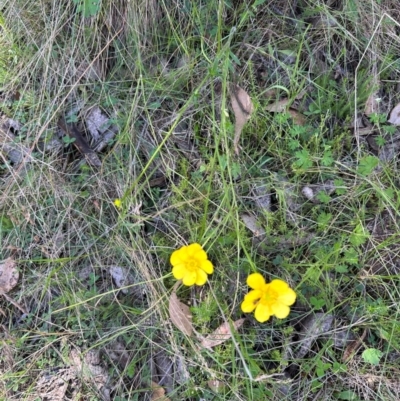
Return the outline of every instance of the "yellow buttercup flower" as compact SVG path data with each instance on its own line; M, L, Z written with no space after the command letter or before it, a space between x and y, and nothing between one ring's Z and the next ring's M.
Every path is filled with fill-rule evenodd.
M253 273L248 276L247 283L252 290L245 296L241 306L242 312L249 313L255 311L254 315L257 321L262 322L268 321L271 316L275 316L280 319L286 318L290 312L289 306L293 305L296 299L296 294L289 286L286 282L276 279L267 284L263 276L258 273Z
M113 202L117 209L121 209L122 207L122 203L121 199L118 198L113 201L115 202Z
M203 250L201 245L197 243L194 243L187 246L184 246L173 252L170 258L170 262L173 266L172 273L177 280L182 280L183 284L187 286L191 286L195 284L200 286L206 283L209 274L212 274L214 269L212 264L208 259L207 253Z

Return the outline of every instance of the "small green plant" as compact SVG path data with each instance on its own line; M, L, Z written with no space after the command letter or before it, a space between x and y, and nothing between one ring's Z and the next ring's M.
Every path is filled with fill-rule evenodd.
M72 0L75 5L77 5L77 12L81 13L84 18L95 16L99 12L101 3L102 0Z

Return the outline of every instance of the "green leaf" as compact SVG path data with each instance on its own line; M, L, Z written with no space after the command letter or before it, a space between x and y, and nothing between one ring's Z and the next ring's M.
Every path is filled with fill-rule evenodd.
M351 248L344 252L344 255L343 262L345 262L349 264L356 265L358 264L358 253L355 249L351 247Z
M337 395L337 398L341 400L355 401L359 399L357 396L353 391L349 390L344 390L346 391L343 391Z
M351 235L350 236L350 243L354 246L358 246L364 244L367 240L369 238L370 234L367 229L364 228L362 224L358 224Z
M321 309L326 303L324 299L317 299L317 298L313 296L310 298L310 302L315 309Z
M348 267L345 265L338 265L336 266L335 267L335 271L339 273L348 273Z
M311 160L309 152L305 149L303 149L303 150L295 152L295 155L297 159L294 164L296 165L294 166L300 167L306 169L312 166L313 164L312 160Z
M361 159L357 170L360 175L366 176L372 173L372 172L379 162L378 158L374 156L366 156Z
M364 350L362 354L362 359L363 357L364 362L369 363L373 365L378 365L383 354L383 352L377 349L373 348L369 348L365 350Z
M334 162L334 160L332 156L332 151L328 150L326 150L323 155L322 159L321 160L321 164L324 166L331 166Z
M77 7L77 11L81 13L85 18L93 16L97 14L100 8L100 0L73 0L74 4L75 4L79 7Z

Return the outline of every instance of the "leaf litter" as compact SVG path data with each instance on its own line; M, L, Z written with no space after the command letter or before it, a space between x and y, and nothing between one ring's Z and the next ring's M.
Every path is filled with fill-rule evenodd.
M192 315L188 306L180 301L177 296L176 293L178 286L182 283L177 282L173 288L169 301L169 315L172 323L184 334L188 336L191 336L193 332Z
M244 126L251 116L254 109L254 107L250 97L246 91L236 84L231 84L230 88L231 96L231 103L235 118L234 150L236 155L240 155L239 146L240 136Z
M19 273L16 267L16 263L12 257L0 262L0 293L7 301L11 303L16 307L24 314L28 313L26 309L20 304L8 295L6 294L9 292L18 284L19 277Z
M214 332L210 334L202 340L200 345L204 348L212 348L219 345L224 343L232 337L232 330L231 326L229 322L225 322L218 327ZM238 330L243 324L245 320L244 317L233 322L232 325L234 330Z

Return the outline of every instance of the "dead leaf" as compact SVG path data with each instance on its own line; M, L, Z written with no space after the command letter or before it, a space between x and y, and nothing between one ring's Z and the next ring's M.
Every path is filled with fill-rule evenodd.
M368 116L372 115L374 113L379 113L379 89L380 85L379 76L377 69L377 61L372 64L371 76L372 74L372 81L370 85L371 92L368 98L367 98L364 110L365 115Z
M372 115L374 113L379 113L379 102L378 91L375 91L371 93L367 99L364 111L365 115L368 116Z
M165 395L165 389L156 383L152 381L151 380L150 386L152 390L151 401L169 401L169 397L168 399Z
M128 270L122 267L118 266L109 266L109 271L117 287L120 288L122 293L126 294L130 293L128 288L122 288L120 287L125 287L130 285L133 284L134 280L133 276L130 274Z
M112 123L112 121L98 106L94 106L90 111L85 117L85 121L87 129L95 142L94 149L95 152L99 152L103 150L110 142L114 138L118 131L117 125Z
M306 117L297 111L290 108L290 101L288 98L284 98L284 99L269 105L266 108L267 111L272 112L276 112L280 113L285 112L289 113L294 123L298 125L305 125L306 123Z
M250 117L253 111L253 105L250 97L246 91L241 88L236 84L231 84L231 102L235 117L235 124L234 147L235 152L238 156L239 152L239 148L238 144L240 139L240 135L245 124Z
M364 339L365 338L367 333L367 329L364 329L364 330L362 334L358 339L351 342L346 348L343 353L342 358L342 362L346 362L355 354L358 349L362 344Z
M400 103L393 108L390 114L388 121L390 123L397 126L400 125Z
M221 344L228 340L232 337L231 326L230 328L229 322L225 322L212 333L210 334L202 340L200 345L205 348L211 348ZM245 320L244 318L235 321L232 324L235 330L238 330L243 324Z
M11 258L9 258L0 263L0 295L4 295L13 289L17 285L19 277L19 274L16 268L16 262Z
M277 102L271 104L266 107L266 110L270 112L283 112L287 111L289 103L289 99L287 98L285 98Z
M306 123L306 117L297 111L290 109L288 111L293 121L296 125L299 125L304 126Z
M256 236L264 236L266 233L264 229L262 227L260 223L255 216L248 214L242 214L240 217L247 228Z
M333 315L329 314L321 313L316 313L306 318L301 324L302 328L299 332L299 346L295 354L295 359L300 359L304 357L311 349L312 344L319 338L329 331L333 324L334 319Z
M100 159L97 155L91 148L87 142L83 135L77 128L75 124L68 124L64 118L60 118L58 122L59 127L65 134L74 139L73 145L84 155L86 159L89 164L96 167L100 167L102 164Z
M254 200L258 208L262 209L262 211L269 212L271 211L271 191L268 185L255 186L254 191L255 196Z
M177 285L175 285L171 294L169 301L169 312L170 318L173 324L184 334L191 337L193 331L192 316L189 307L183 303L179 300L176 294Z
M77 347L76 349L72 349L69 355L72 369L75 370L76 374L88 381L88 380L100 391L105 401L110 401L110 391L107 385L109 381L108 371L101 363L100 353L98 349L92 349L83 354L81 350Z
M218 380L209 380L207 383L208 386L213 392L218 394L223 392L226 388L226 384Z

